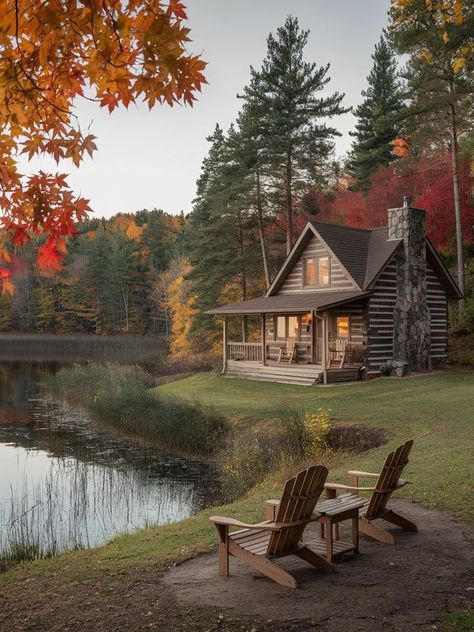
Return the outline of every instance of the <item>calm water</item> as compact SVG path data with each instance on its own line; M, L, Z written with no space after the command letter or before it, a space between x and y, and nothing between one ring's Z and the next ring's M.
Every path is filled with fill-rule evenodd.
M0 362L0 554L10 550L17 543L27 541L36 545L44 552L59 552L68 548L100 545L118 533L128 532L147 525L168 523L186 518L212 502L217 493L211 468L199 461L168 455L156 449L143 447L99 429L83 414L66 410L41 398L39 384L58 367L52 363Z

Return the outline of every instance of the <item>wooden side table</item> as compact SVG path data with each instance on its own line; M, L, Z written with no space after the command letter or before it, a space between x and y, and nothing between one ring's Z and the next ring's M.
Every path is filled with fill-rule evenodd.
M321 526L321 537L311 542L311 547L319 554L324 556L328 561L332 563L333 558L352 552L357 553L359 549L359 530L358 525L360 508L365 504L366 499L349 493L322 501L316 505L314 514L319 516L318 521ZM346 520L352 520L351 542L347 542L339 540L339 523ZM279 504L279 500L272 499L265 502L267 520L275 521Z

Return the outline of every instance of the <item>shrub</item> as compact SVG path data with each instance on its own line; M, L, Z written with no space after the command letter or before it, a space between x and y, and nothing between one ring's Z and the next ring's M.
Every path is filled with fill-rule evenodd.
M48 387L52 395L87 411L92 418L126 434L142 438L167 449L206 455L213 453L221 446L228 427L226 420L220 413L211 408L204 407L197 403L166 397L160 397L150 390L154 379L140 367L111 364L93 364L77 365L63 369L50 380Z
M316 458L322 450L328 447L326 440L330 427L330 419L329 412L321 409L314 413L306 413L302 410L291 406L286 406L281 414L282 426L282 434L283 438L286 443L286 451L288 455L303 459L309 459Z
M224 451L223 458L220 468L220 477L222 481L223 496L223 500L227 502L242 495L263 479L268 471L268 464L263 457L264 452L259 438L255 437L251 440L241 438L231 445Z
M306 413L304 419L304 426L306 431L307 439L304 450L306 459L316 457L320 454L321 450L328 448L327 438L331 426L329 412L326 410L320 409L315 413Z

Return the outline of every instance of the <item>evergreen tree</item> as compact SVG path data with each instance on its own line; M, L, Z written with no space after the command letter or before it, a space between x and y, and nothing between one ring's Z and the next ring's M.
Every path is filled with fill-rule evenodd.
M465 131L471 131L474 114L473 108L474 82L474 47L473 43L474 21L474 2L459 4L460 11L454 15L438 2L425 3L420 0L396 1L391 6L390 36L398 52L410 55L405 74L411 103L407 115L411 125L411 142L416 144L419 131L429 132L431 147L439 147L442 142L451 149L453 193L455 211L458 285L464 293L464 261L458 150L460 136Z
M354 112L357 119L355 130L351 134L354 138L348 165L348 172L356 178L356 187L365 190L369 188L370 178L381 166L385 166L394 160L393 147L392 143L401 131L400 114L404 106L404 96L393 51L387 42L386 38L382 35L372 56L373 65L367 80L369 88L361 93L364 99Z
M210 151L203 163L202 172L197 184L197 194L189 228L189 257L192 268L189 277L192 283L192 293L195 298L193 322L189 336L205 347L216 341L216 331L212 317L206 316L204 312L219 303L224 291L234 288L236 301L249 299L249 279L255 277L255 269L260 266L258 246L253 232L254 222L252 214L248 212L247 200L242 196L243 182L231 145L218 125L213 134L208 139L211 143ZM235 139L235 131L232 127L228 136Z
M289 16L283 26L277 30L276 36L270 34L267 40L267 54L259 71L251 67L251 81L244 91L243 97L258 120L261 136L272 177L277 202L285 209L287 220L287 252L293 246L293 219L296 197L301 195L310 185L324 186L327 182L329 160L334 148L333 138L341 134L333 127L328 126L324 120L349 111L341 105L345 94L334 93L327 96L320 95L330 80L328 75L329 65L319 67L314 63L304 61L304 50L308 40L309 32L300 29L297 19Z

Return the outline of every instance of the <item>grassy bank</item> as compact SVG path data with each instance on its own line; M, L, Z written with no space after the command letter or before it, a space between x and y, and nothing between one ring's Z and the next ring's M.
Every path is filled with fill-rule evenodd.
M361 422L386 429L390 437L387 445L349 459L351 467L369 471L376 470L387 451L409 438L416 439L406 477L415 483L403 489L403 495L430 506L447 509L465 520L474 521L474 505L472 501L474 486L474 469L472 458L474 451L474 374L450 372L402 379L387 378L338 387L310 388L223 378L210 374L198 375L188 379L159 387L159 392L213 405L227 415L236 417L241 425L267 425L277 418L282 408L296 405L310 412L319 408L330 409L334 422ZM345 467L331 470L331 478L343 481Z
M327 462L332 480L343 480L347 468L368 469L378 468L387 450L409 437L415 438L415 445L406 475L414 484L403 489L403 494L427 505L449 510L467 522L474 522L472 457L473 447L474 375L449 373L399 380L387 379L347 386L311 389L220 378L212 374L200 375L153 389L153 396L181 397L192 403L197 399L203 405L213 405L234 419L236 428L269 428L277 418L280 410L290 402L310 411L329 407L336 422L361 422L386 429L390 436L388 444L359 455L333 455ZM235 516L248 521L263 519L263 500L280 492L281 480L269 478L243 498L225 507L211 508L179 524L142 530L134 534L121 536L99 549L72 552L60 557L20 566L0 577L0 604L8 614L17 602L24 608L38 609L38 595L56 595L65 602L68 612L74 607L96 608L98 617L107 617L118 599L139 601L142 582L153 583L161 569L215 546L216 537L207 517L216 513ZM221 629L242 630L242 625L214 627L218 615L213 612L190 610L171 604L178 612L187 630ZM472 613L458 614L446 618L445 632L465 632L472 629ZM162 606L163 617L169 616L165 602Z
M48 381L47 388L51 397L88 412L94 420L117 432L146 441L149 445L156 445L168 450L204 456L213 454L220 446L228 428L226 420L222 414L210 406L205 406L198 402L187 399L174 397L150 390L155 381L147 372L136 366L91 363L86 365L74 365L61 370Z

